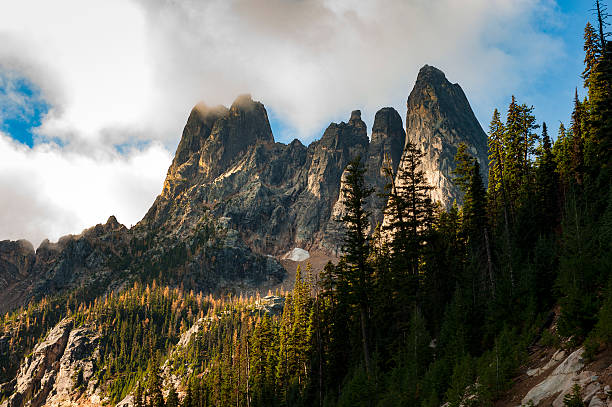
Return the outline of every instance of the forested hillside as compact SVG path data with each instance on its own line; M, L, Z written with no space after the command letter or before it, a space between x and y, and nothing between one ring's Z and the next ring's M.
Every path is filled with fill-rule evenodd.
M46 298L2 317L0 324L0 377L3 405L20 406L44 389L44 383L27 387L20 363L35 360L40 351L36 346L58 322L89 335L92 350L75 365L67 395L78 404L99 403L157 407L250 406L428 406L491 406L510 388L533 343L563 343L569 350L583 345L585 359L593 359L612 346L612 46L605 33L605 13L596 13L594 25L586 24L584 38L584 89L576 89L573 114L553 138L547 124L538 122L533 107L513 97L506 109L494 111L488 133L488 185L484 184L478 160L470 155L468 145L458 147L454 180L463 193L463 204L446 210L431 200L422 165L423 152L408 141L400 166L383 168L388 180L385 197L384 218L373 234L369 234L371 200L377 198L368 184L364 157L354 157L343 176L343 254L338 264L328 263L320 273L298 268L294 289L265 297L213 297L144 281L131 283L92 300L77 290L69 295ZM551 335L552 309L558 310L555 330Z

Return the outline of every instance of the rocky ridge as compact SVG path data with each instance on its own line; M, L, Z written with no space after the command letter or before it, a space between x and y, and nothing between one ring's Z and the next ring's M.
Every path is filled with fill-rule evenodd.
M353 111L347 122L331 123L320 139L305 147L298 139L286 144L275 142L265 107L247 95L239 96L230 107L198 105L191 111L161 192L141 222L129 230L111 217L106 224L93 227L76 236L66 236L56 243L43 242L36 251L25 242L0 241L0 312L6 312L44 295L52 295L76 287L94 287L98 290L114 289L133 278L157 279L203 291L243 291L267 289L282 281L286 274L277 259L295 248L307 250L311 255L332 257L340 253L342 231L339 223L344 207L341 197L343 172L349 161L359 154L369 169L365 179L379 194L388 182L382 169L387 163L397 172L407 137L426 153L424 168L428 178L434 185L433 197L448 206L461 196L452 182L453 158L459 142L467 142L486 174L486 137L475 118L460 85L449 83L442 72L426 65L420 72L409 98L405 133L399 112L389 107L377 111L370 136L358 110ZM368 208L372 213L371 231L383 220L383 201L374 193Z
M337 251L337 226L333 216L333 208L339 197L342 173L350 160L358 154L374 165L380 165L386 152L395 166L399 164L399 153L405 137L400 121L391 121L389 115L396 119L400 117L391 107L379 112L373 142L369 142L366 126L358 110L352 112L348 122L331 123L321 138L306 147L297 140L287 145L274 142L265 109L261 103L252 101L249 96L241 96L229 109L216 116L199 105L192 111L176 154L176 158L168 172L163 191L138 227L149 229L162 228L177 231L192 228L199 218L208 212L214 217L227 220L231 228L239 230L244 241L256 252L275 255L282 255L294 246L312 250ZM210 151L217 151L224 133L226 142L235 138L234 134L246 134L229 158L211 155ZM373 184L382 187L384 180L380 171L373 171L368 175Z

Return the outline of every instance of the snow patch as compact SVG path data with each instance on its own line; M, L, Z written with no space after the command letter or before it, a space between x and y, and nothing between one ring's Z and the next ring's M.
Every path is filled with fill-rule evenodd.
M297 262L304 261L310 258L310 256L309 252L301 248L294 248L294 249L284 255L282 258L283 259L295 261Z

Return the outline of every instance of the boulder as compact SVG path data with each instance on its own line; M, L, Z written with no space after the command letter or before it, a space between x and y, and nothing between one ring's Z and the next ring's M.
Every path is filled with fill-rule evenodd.
M578 376L578 372L584 367L584 362L582 358L585 349L581 348L571 354L558 366L554 369L552 373L536 386L530 390L522 400L522 404L526 405L530 402L537 406L543 400L560 393L564 394L571 390L572 386L576 383L573 379ZM555 407L558 397L553 404Z

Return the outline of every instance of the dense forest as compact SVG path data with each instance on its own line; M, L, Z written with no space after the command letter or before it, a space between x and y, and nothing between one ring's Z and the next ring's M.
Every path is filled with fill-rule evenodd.
M420 163L422 152L409 144L398 174L386 167L389 183L385 191L374 191L364 182L365 167L359 156L349 164L344 181L344 254L337 264L328 263L321 273L298 269L294 290L275 296L285 300L281 313L261 309L262 298L215 298L139 281L122 291L85 302L77 295L43 300L2 318L0 331L13 335L1 362L0 380L14 376L19 361L15 355L25 355L60 318L71 317L78 326L92 327L102 338L95 372L112 404L133 393L135 406L412 406L469 405L490 405L508 389L531 344L567 341L573 346L583 345L590 359L612 343L612 43L607 40L605 13L595 12L596 23L586 25L584 33L584 89L576 89L571 118L560 125L554 142L545 123L538 124L533 107L513 97L505 113L495 109L488 131L489 159L488 186L483 183L478 163L464 144L457 150L455 180L463 192L463 204L446 211L431 201ZM377 193L385 194L385 221L371 234L366 202ZM560 310L556 335L546 331L554 308ZM184 346L176 347L179 338L196 323L199 327ZM77 375L74 387L84 385Z

